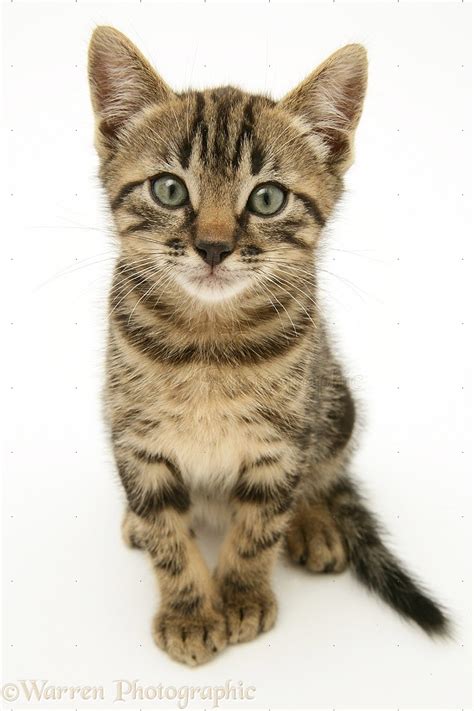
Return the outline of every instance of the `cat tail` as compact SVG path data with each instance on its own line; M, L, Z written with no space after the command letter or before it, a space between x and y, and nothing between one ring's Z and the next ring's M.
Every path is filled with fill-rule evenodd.
M430 636L451 636L451 624L443 607L433 600L428 593L405 569L383 542L380 526L373 514L368 510L363 499L349 478L343 478L331 491L328 502L332 515L338 524L346 545L350 567L358 580L379 596L403 617L416 623Z

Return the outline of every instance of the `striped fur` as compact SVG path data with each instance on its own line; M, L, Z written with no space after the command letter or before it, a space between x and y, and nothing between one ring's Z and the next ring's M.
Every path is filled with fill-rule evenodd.
M153 638L174 658L192 665L206 661L230 642L247 641L274 625L277 607L269 580L279 550L285 541L292 559L315 572L340 571L349 563L359 578L395 608L429 632L444 632L447 622L441 610L413 583L381 542L377 526L347 476L355 414L353 401L341 370L330 349L319 307L316 259L321 233L342 191L343 174L352 161L353 137L361 112L366 80L365 50L356 44L340 50L280 102L231 87L174 93L123 35L110 28L97 28L90 46L90 79L101 175L121 247L111 289L105 404L117 465L128 502L122 533L128 544L146 549L160 584L161 606L153 622ZM212 576L202 558L190 526L198 514L209 521L226 516L231 519L216 570ZM269 182L287 191L283 207L271 217L257 216L246 207L253 188ZM157 204L150 186L161 173L176 175L186 186L190 200L180 208ZM225 247L226 258L218 264L204 262L198 243Z

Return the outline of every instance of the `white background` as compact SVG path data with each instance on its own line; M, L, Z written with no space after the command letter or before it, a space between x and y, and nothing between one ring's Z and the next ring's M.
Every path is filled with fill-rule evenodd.
M3 3L4 133L9 145L1 214L4 324L10 357L4 369L3 401L6 411L3 522L3 681L40 678L58 685L104 685L107 698L96 707L125 707L113 702L113 679L139 679L142 685L220 685L228 679L257 687L255 700L237 704L245 708L459 708L469 706L470 598L471 314L468 286L472 273L470 241L470 3L428 3L257 2L129 3L26 3L15 1ZM93 124L86 77L86 47L95 24L112 24L130 36L176 89L231 83L281 96L331 52L352 40L366 44L370 59L369 91L357 139L357 161L347 177L347 193L327 233L323 296L363 414L364 428L353 467L390 532L394 548L451 610L457 626L453 642L432 642L355 584L349 575L315 577L281 562L274 577L281 610L276 629L248 645L229 648L211 664L192 670L171 661L151 642L150 622L158 601L155 583L145 557L122 546L119 531L123 501L101 420L100 406L106 314L106 294L113 254L106 207L96 179L97 162L92 144ZM92 707L91 702L48 702L42 707ZM129 707L174 706L143 701ZM34 707L21 700L4 708Z

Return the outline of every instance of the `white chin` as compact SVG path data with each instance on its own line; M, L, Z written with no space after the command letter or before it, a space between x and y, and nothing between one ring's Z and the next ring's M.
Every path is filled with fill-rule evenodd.
M182 288L191 295L205 302L219 302L233 298L247 287L248 283L248 279L236 279L229 283L223 280L215 279L211 279L207 277L200 279L188 279L181 275L177 275L177 280Z

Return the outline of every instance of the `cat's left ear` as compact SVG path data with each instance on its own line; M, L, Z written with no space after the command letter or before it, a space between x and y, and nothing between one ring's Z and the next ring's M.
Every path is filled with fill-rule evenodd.
M315 70L301 83L279 102L279 106L299 118L316 134L320 136L326 149L326 159L340 174L344 173L353 161L353 142L354 134L360 118L367 85L367 55L364 47L358 44L351 44L337 51Z

